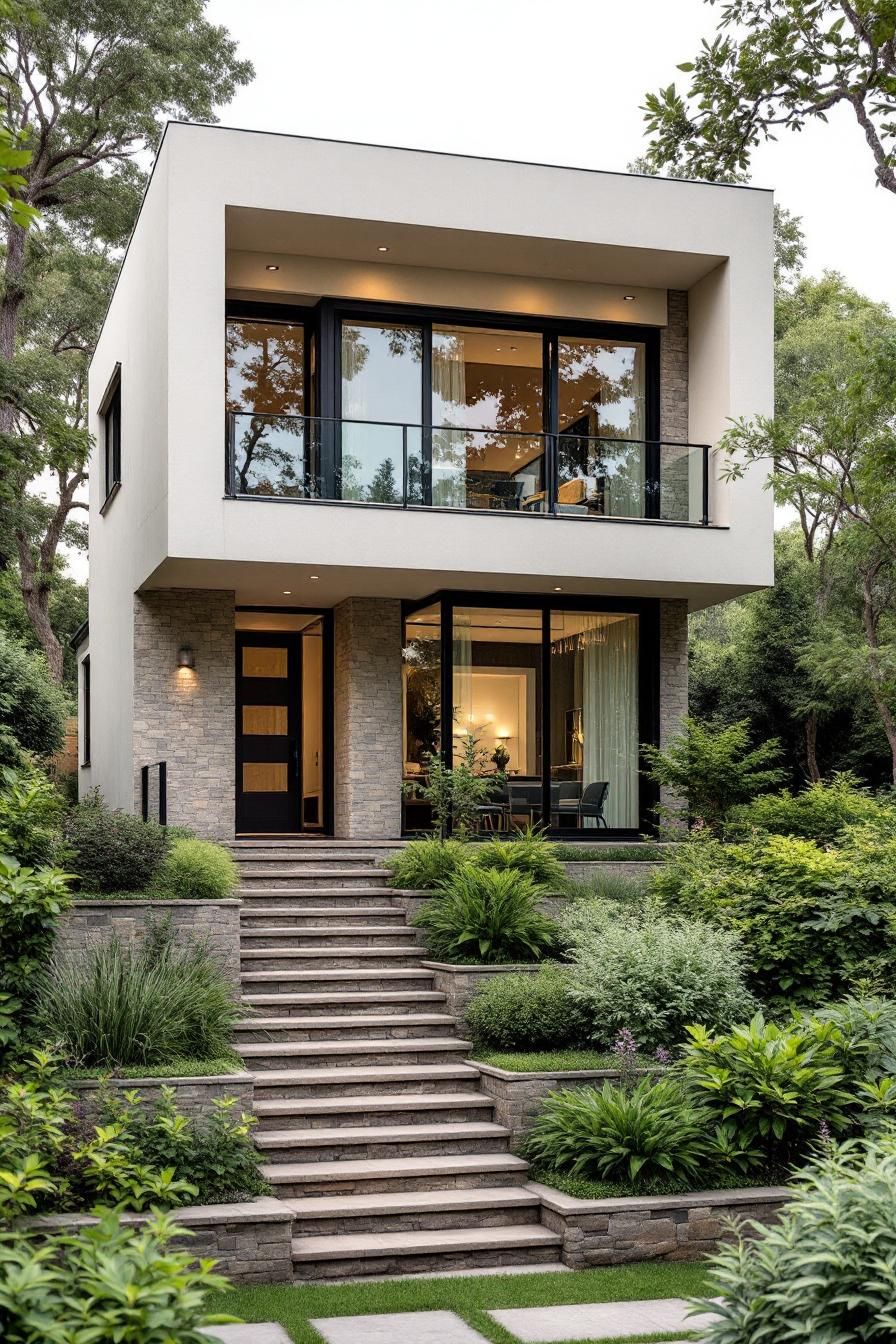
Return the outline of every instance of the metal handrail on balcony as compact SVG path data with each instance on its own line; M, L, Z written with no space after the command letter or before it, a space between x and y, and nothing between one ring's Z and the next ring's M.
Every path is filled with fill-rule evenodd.
M361 503L410 508L469 509L549 515L636 519L709 525L709 444L583 435L572 432L548 433L232 411L227 412L227 493L231 496Z

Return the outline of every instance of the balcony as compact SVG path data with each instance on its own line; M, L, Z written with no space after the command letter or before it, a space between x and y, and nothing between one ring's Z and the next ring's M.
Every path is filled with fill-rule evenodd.
M386 507L509 512L532 515L633 520L704 526L709 524L709 445L628 438L595 437L567 431L553 434L229 411L227 417L226 489L229 497L334 502Z

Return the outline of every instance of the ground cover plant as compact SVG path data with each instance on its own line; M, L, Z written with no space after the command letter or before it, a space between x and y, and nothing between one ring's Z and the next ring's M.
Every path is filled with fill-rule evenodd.
M412 924L422 929L430 955L439 961L480 964L536 961L548 955L556 943L556 925L536 908L544 892L529 875L510 868L498 870L467 865L457 871L413 917Z
M555 854L562 862L573 861L578 863L663 862L669 850L668 845L645 841L634 844L615 844L611 842L601 842L597 844L580 844L557 842L554 845Z
M619 1062L618 1055L613 1051L598 1051L591 1049L566 1049L505 1051L474 1046L473 1057L479 1062L512 1072L546 1072L607 1070L618 1071ZM656 1056L638 1054L634 1062L637 1069L656 1069L658 1062Z

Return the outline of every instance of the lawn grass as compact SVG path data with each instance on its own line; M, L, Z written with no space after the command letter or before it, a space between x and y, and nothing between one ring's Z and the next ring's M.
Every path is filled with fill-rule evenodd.
M481 1049L474 1048L469 1056L477 1061L511 1072L543 1072L618 1069L618 1056L610 1052L603 1052L588 1048L545 1051L498 1051L485 1048ZM637 1060L637 1067L659 1069L657 1061L648 1056Z
M69 1080L96 1080L109 1077L124 1079L142 1079L180 1077L212 1077L244 1072L246 1067L244 1060L235 1053L217 1058L205 1059L176 1058L160 1064L106 1068L102 1067L64 1070L62 1076Z
M309 1323L311 1319L397 1312L448 1310L456 1313L493 1344L516 1344L516 1338L485 1314L492 1309L700 1296L709 1291L707 1270L703 1264L658 1262L561 1273L541 1273L441 1279L411 1279L378 1283L314 1286L303 1285L242 1288L208 1297L207 1310L235 1315L249 1322L276 1321L286 1329L295 1344L320 1344L320 1337ZM640 1340L681 1339L680 1333L641 1335ZM637 1340L629 1336L625 1344L637 1344Z
M763 1186L781 1183L775 1173L758 1172L748 1177L742 1173L708 1174L702 1183L698 1180L654 1180L635 1186L625 1182L592 1179L569 1175L552 1169L533 1167L528 1174L529 1180L546 1185L573 1198L585 1200L615 1199L645 1196L661 1196L690 1194L703 1190L741 1189L750 1185Z
M199 898L192 896L185 896L169 891L148 888L143 890L131 891L100 892L85 890L79 890L72 893L74 901L93 901L122 902L132 901L147 902L162 904L185 899L191 900L204 899L216 900L233 898L233 892L228 893L228 897Z
M566 862L599 863L604 862L663 862L668 856L668 850L649 842L626 845L601 844L599 849L576 844L555 843L554 850L557 858Z

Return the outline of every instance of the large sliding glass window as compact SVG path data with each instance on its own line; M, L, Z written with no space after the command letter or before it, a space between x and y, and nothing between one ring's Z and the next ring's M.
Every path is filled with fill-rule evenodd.
M299 497L316 494L316 465L305 421L305 336L302 324L250 319L229 319L226 324L226 402L231 440L233 487L236 493Z
M476 327L434 326L432 332L432 504L445 507L542 510L544 506L544 477L543 340L541 334Z
M374 324L346 321L341 326L341 458L339 499L380 503L402 503L406 490L409 503L423 503L421 445L423 328L391 323Z
M412 614L405 622L402 656L402 687L404 710L403 820L404 830L429 830L433 823L432 811L420 795L428 780L431 760L441 748L441 603L436 603Z

